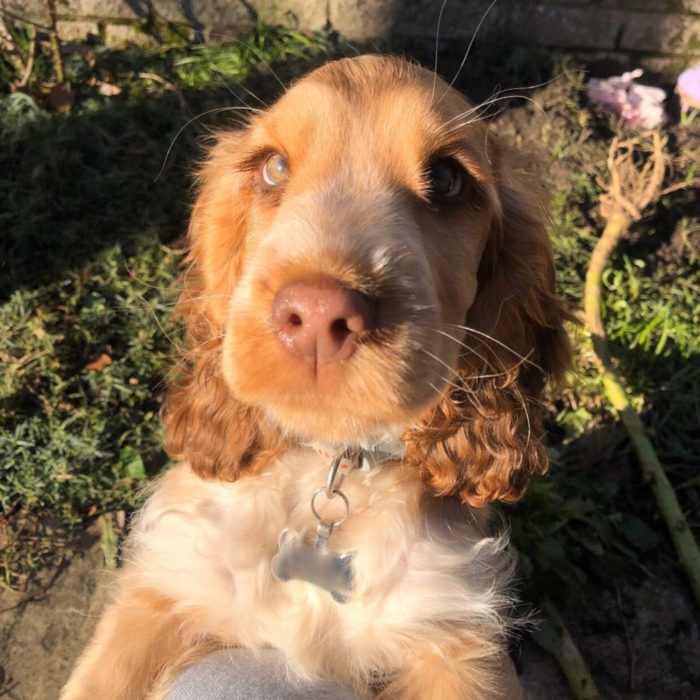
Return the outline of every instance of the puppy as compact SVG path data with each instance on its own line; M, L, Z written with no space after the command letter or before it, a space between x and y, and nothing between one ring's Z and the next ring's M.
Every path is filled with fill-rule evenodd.
M552 255L538 189L466 99L427 70L395 58L365 56L328 63L297 82L272 108L254 117L244 129L221 133L202 167L190 228L191 250L178 309L187 326L187 346L164 408L168 449L181 461L157 481L150 499L133 524L114 597L63 692L63 700L161 697L176 671L207 650L219 647L278 648L298 677L336 679L373 698L518 698L519 690L504 647L510 625L508 585L514 565L504 537L488 533L488 502L517 500L533 475L546 469L538 401L546 379L565 370L569 349L563 325L567 315L555 294Z

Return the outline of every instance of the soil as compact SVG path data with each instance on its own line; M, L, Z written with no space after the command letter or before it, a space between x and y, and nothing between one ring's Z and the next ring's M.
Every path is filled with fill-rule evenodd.
M21 593L5 588L0 591L0 697L15 700L48 700L57 697L61 686L66 680L76 658L89 639L104 601L105 583L110 574L102 568L103 556L96 538L92 538L94 543L84 553L75 555L55 571L43 570L28 590Z

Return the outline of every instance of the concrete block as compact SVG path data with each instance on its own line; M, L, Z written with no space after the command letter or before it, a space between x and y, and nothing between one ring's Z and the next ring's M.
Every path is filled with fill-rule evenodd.
M394 35L426 38L434 40L438 34L438 20L440 16L441 0L389 0L329 0L329 17L331 25L349 39L362 39ZM469 2L446 2L440 19L439 38L449 39L470 40L479 26L477 39L487 39L502 32L507 17L512 8L496 5L487 14L488 4Z
M148 16L150 9L149 0L66 0L55 4L57 17L68 19L88 18L101 19L115 18L124 19L142 19Z
M687 16L675 14L650 13L633 13L626 18L619 48L650 53L658 52L662 53L677 54L697 53L700 49L700 17L691 19Z
M649 56L639 59L636 64L647 72L654 73L675 78L684 70L688 68L696 62L699 57L676 55L678 56ZM670 99L673 99L669 93L666 104L668 105Z
M329 0L328 11L328 18L332 27L345 37L351 40L358 40L375 37L392 35L396 17L399 12L408 12L402 6L401 0Z
M658 12L684 12L684 3L693 0L599 0L599 4L604 7L608 7L617 8L623 10L649 12L657 11Z
M302 31L317 31L323 29L328 21L328 12L326 0L255 0L250 3L264 23L274 25L280 25Z
M627 13L620 10L597 8L594 12L589 8L563 7L541 3L529 3L510 8L506 24L507 33L517 41L566 48L582 48L606 50L614 48L618 32Z
M151 5L156 16L167 21L189 25L199 30L211 25L248 28L254 20L254 11L249 3L241 0L152 0Z
M496 5L487 13L488 5L484 6L477 3L449 3L445 5L440 21L439 38L454 39L469 42L473 38L477 40L486 40L502 34L508 17L508 11ZM412 12L407 11L398 13L395 20L395 32L404 36L420 36L434 39L438 34L438 23L440 3L423 0L424 1L411 3Z
M94 21L76 20L77 21L65 20L57 20L56 28L59 36L62 41L75 41L82 42L90 35L95 37L99 37L99 30L98 23Z
M590 69L590 77L606 77L639 68L643 69L645 74L639 81L648 84L647 73L665 76L670 80L674 78L694 61L689 57L675 56L662 56L642 55L632 52L618 51L600 52L584 52L578 55L581 59L586 61Z
M0 0L0 12L9 19L15 19L29 21L39 26L45 26L49 25L47 12L42 0Z
M110 23L105 26L105 45L112 47L119 47L128 44L134 44L140 46L152 46L157 43L154 38L133 26L126 24L120 24Z
M693 13L700 14L700 0L680 0L682 5L685 10Z

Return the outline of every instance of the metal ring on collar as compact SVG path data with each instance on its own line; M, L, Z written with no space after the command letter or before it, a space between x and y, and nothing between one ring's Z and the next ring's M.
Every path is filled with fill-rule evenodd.
M342 473L337 485L335 482L337 474L340 464L343 459L349 459L352 457L353 451L348 447L339 455L333 461L329 469L325 490L327 498L331 499L339 486L341 485L345 475Z
M340 497L344 504L345 508L345 513L340 519L332 523L330 523L331 527L336 527L341 525L347 518L349 511L349 501L343 492L336 488L333 490L331 498L336 495ZM315 504L317 497L322 493L326 494L326 487L322 487L317 489L311 499L311 508L312 512L319 522L326 522L320 515L316 509Z

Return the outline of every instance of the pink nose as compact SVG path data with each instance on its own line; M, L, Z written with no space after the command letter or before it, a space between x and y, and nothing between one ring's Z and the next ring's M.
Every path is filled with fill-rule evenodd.
M348 359L354 352L359 335L371 326L371 311L369 299L359 292L339 286L331 281L307 282L298 281L288 284L278 291L272 303L271 320L283 346L293 356L298 357L315 367Z

